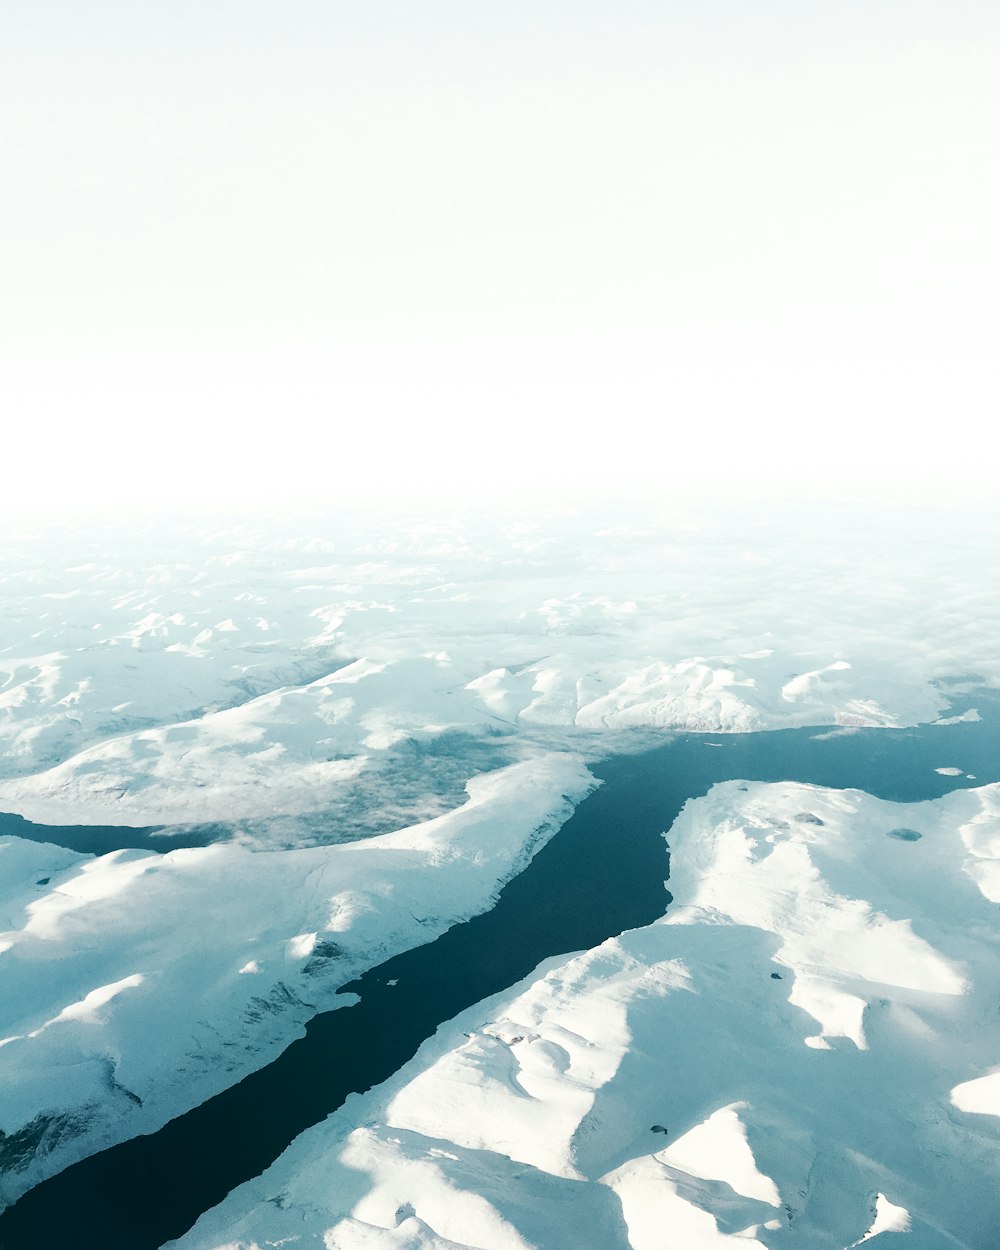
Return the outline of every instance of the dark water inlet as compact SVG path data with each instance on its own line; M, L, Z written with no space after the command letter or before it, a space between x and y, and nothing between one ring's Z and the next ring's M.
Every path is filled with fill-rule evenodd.
M434 942L397 956L344 988L362 996L359 1003L314 1017L305 1033L270 1065L155 1132L97 1154L36 1187L0 1216L0 1250L22 1250L65 1245L81 1250L154 1250L180 1235L238 1184L261 1173L297 1135L341 1105L348 1094L381 1083L409 1059L438 1025L472 1004L517 982L550 956L589 948L624 930L648 924L665 911L667 863L662 836L686 801L724 780L796 781L863 790L889 800L916 801L1000 779L1000 717L995 700L976 699L984 720L904 730L865 730L826 738L816 728L738 735L681 735L643 755L608 760L594 770L604 781L520 875L507 884L492 911L455 926ZM938 766L959 766L977 779L938 775Z
M173 831L166 837L162 832L166 826L135 827L126 826L68 825L53 826L30 821L14 813L0 813L0 836L14 836L30 841L58 845L79 853L101 855L124 849L140 849L163 853L178 849L186 849L205 846L214 840L214 826L192 826L181 832Z

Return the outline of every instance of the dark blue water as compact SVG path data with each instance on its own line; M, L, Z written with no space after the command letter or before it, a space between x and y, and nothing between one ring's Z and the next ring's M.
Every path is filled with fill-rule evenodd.
M680 735L644 755L610 759L594 770L604 781L520 875L505 887L492 911L452 928L434 942L396 957L343 988L361 996L356 1004L319 1015L272 1064L152 1134L106 1150L40 1185L0 1216L0 1249L10 1250L71 1245L78 1250L153 1250L179 1235L237 1184L262 1172L296 1136L340 1106L349 1093L378 1085L407 1061L437 1026L466 1007L519 981L548 956L589 948L626 929L648 924L664 913L669 859L662 836L686 802L722 780L798 781L865 790L881 798L909 801L936 798L952 790L1000 779L1000 717L994 697L976 699L984 720L904 730L862 730L843 736L817 737L817 730L792 730L742 735ZM978 780L936 774L938 766L958 766Z
M140 827L120 826L64 825L55 826L31 822L16 814L0 813L0 836L14 836L35 842L55 844L81 853L100 855L123 849L135 848L162 853L177 849L186 849L205 846L221 837L222 826L191 826L165 834L165 826Z

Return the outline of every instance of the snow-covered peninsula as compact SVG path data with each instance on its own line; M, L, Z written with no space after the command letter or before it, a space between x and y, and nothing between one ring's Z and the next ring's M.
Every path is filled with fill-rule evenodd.
M96 858L16 838L0 839L0 873L5 930L0 940L6 1013L0 1055L2 1153L5 1166L0 1195L8 1203L32 1183L117 1140L153 1129L272 1059L317 1011L345 1004L336 989L393 954L430 940L448 926L489 906L498 889L557 828L594 783L582 762L569 755L550 755L474 778L463 806L420 825L345 845L257 853L234 842L166 853L118 852Z

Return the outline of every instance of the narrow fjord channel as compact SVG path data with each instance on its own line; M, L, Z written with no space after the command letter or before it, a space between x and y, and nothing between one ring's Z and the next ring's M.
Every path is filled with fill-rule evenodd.
M349 1093L381 1083L410 1058L438 1025L475 1003L519 981L547 957L593 947L614 934L652 922L665 911L668 861L662 837L686 802L723 780L790 781L859 789L889 800L916 801L1000 779L1000 708L991 696L976 700L983 719L902 730L867 729L831 736L816 728L737 735L681 734L642 755L609 759L594 770L604 781L520 875L507 884L492 911L455 926L433 942L397 956L344 988L361 996L356 1004L318 1015L276 1061L149 1136L139 1137L84 1160L29 1192L0 1216L0 1250L32 1250L70 1246L80 1250L153 1250L181 1234L239 1183L261 1173L297 1135L341 1105ZM940 766L954 766L975 777L939 775Z

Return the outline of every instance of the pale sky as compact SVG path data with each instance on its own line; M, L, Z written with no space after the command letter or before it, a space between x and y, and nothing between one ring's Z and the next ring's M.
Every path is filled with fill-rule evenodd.
M4 508L81 508L97 501L153 504L463 494L475 497L744 487L763 494L854 485L989 490L997 445L996 327L1000 324L1000 7L992 0L492 0L7 0L0 18L0 366Z

